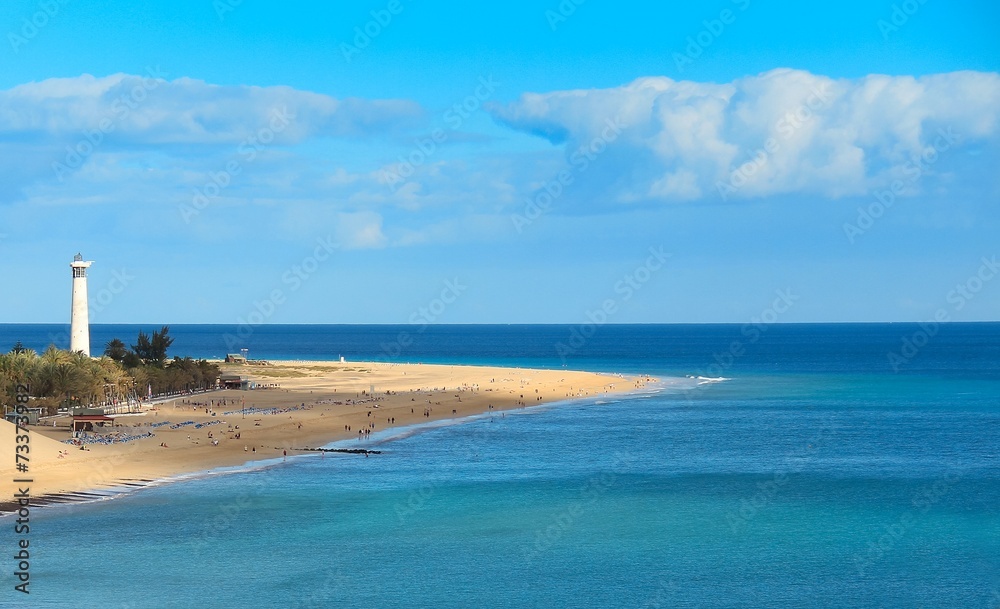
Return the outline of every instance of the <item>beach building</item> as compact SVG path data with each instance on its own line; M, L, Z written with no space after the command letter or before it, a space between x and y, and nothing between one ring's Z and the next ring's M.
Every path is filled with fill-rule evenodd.
M93 431L94 427L102 427L108 424L113 425L114 417L106 415L104 409L98 408L76 408L72 410L71 423L71 432L84 431Z
M16 424L18 420L24 421L22 417L27 417L27 424L32 425L37 425L42 414L42 408L28 408L23 415L19 415L13 410L4 415L5 420L13 424Z
M253 388L251 383L247 377L232 373L224 373L220 375L219 384L222 389L228 389L245 390Z

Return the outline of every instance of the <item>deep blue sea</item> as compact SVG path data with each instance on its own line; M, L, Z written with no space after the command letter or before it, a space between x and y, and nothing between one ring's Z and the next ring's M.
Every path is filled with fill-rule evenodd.
M32 579L30 600L14 596L11 559L4 559L0 606L147 608L281 607L378 608L696 608L775 607L995 609L1000 606L1000 323L921 327L915 324L508 326L267 326L246 329L224 326L172 326L173 354L215 358L244 346L257 359L334 359L552 367L671 376L724 377L724 382L656 389L627 397L583 400L387 433L368 442L385 452L367 459L351 455L310 456L149 488L108 501L40 509L31 515ZM0 325L0 351L20 340L28 347L67 346L66 326ZM94 326L94 350L114 336L131 342L139 326ZM13 553L10 519L1 520L0 557Z

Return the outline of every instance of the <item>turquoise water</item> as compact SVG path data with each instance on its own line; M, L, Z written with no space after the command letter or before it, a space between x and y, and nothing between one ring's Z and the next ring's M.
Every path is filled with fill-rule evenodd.
M32 528L32 593L28 607L877 607L996 608L1000 604L1000 380L996 378L998 324L944 335L897 375L873 364L893 337L855 328L812 328L817 338L775 333L726 372L730 380L685 390L667 389L621 399L579 401L394 433L363 444L384 454L365 458L352 455L310 456L143 490L114 500L35 511ZM664 359L654 327L629 357L585 355L613 370L615 363L656 373L692 368L687 361ZM8 592L14 583L7 568L0 602L22 600ZM706 330L702 349L709 356L722 337ZM687 339L688 358L698 360L697 333ZM518 361L511 343L504 361Z

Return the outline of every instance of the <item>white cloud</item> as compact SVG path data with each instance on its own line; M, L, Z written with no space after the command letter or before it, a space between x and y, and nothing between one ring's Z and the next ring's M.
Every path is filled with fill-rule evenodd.
M234 144L272 128L275 143L294 143L313 136L364 136L411 125L424 114L418 104L404 100L338 99L289 87L222 86L188 78L167 81L151 70L147 75L116 74L104 77L86 75L28 83L0 92L0 138L79 139L97 131L104 138L118 143L149 145L180 144ZM289 117L287 126L274 130L276 117Z
M378 213L363 211L350 213L338 213L336 222L335 237L339 245L346 249L364 249L385 247L386 243L386 238L382 231L382 217Z
M377 194L386 190L366 175L317 161L316 149L349 157L358 140L383 135L390 146L398 135L424 123L425 115L418 103L406 100L340 99L287 87L221 86L187 78L166 81L153 71L145 75L116 74L104 77L84 76L31 82L0 92L0 152L7 161L0 168L0 203L12 202L96 204L132 201L140 191L144 202L170 195L179 204L190 203L195 193L225 183L211 204L283 197L328 200L346 201L353 191L368 190ZM340 138L316 147L317 138Z
M623 202L641 200L681 201L724 197L743 198L793 193L834 198L862 194L913 173L907 162L932 150L942 131L957 134L962 145L977 141L993 156L997 151L1000 104L1000 75L995 73L959 72L920 77L871 75L860 79L834 79L797 70L780 69L722 84L676 81L663 77L643 78L618 88L526 94L510 105L490 107L494 117L512 128L544 137L557 144L565 143L567 156L599 139L608 119L619 119L627 129L588 171L587 183L606 188L595 197Z
M676 82L666 78L645 78L615 89L526 94L513 104L491 110L496 118L519 130L539 134L561 146L539 150L536 144L493 147L495 139L442 147L393 190L384 178L396 159L412 151L412 130L421 110L414 102L344 101L284 87L235 87L210 85L188 79L145 81L139 76L80 77L25 84L0 93L0 150L8 161L0 167L0 206L27 205L52 214L92 214L111 227L126 210L138 217L147 208L155 222L211 240L222 226L237 233L252 225L289 241L318 233L335 235L346 248L381 248L437 242L479 242L512 231L511 217L535 205L537 192L552 192L556 176L565 173L571 182L555 196L550 213L562 216L584 215L629 202L719 200L718 186L772 138L779 145L730 198L799 194L827 197L864 195L906 176L908 158L932 147L938 129L950 128L962 136L961 153L931 166L925 179L907 183L905 195L921 192L941 202L978 197L995 199L1000 76L966 72L917 78L877 76L841 81L794 70L778 70L724 84ZM105 141L74 163L66 147L79 144L124 95L134 97L144 85L148 98L119 119ZM288 108L297 118L273 135L281 145L243 151L239 142L268 125L274 108ZM592 160L573 164L574 153L598 143L601 150ZM389 132L390 136L368 143L351 136ZM345 136L317 142L315 138Z

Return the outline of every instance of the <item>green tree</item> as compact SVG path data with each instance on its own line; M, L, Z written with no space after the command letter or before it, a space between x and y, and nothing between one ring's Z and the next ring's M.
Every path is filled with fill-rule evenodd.
M137 337L137 343L131 347L131 351L141 360L143 364L149 364L152 360L152 346L148 335L144 332L140 330Z
M169 330L169 326L164 325L159 332L154 331L152 336L151 343L155 362L162 366L165 362L167 358L167 352L169 348L173 343L174 339L168 336Z
M139 369L143 364L142 360L132 351L130 349L125 355L123 359L122 364L126 369L130 370Z
M144 353L155 358L146 365L133 350L126 350L122 363L108 357L92 358L79 353L70 353L51 346L40 356L30 349L0 354L0 403L11 405L15 397L15 389L18 383L29 385L33 405L47 407L53 415L60 404L97 404L123 400L133 390L144 396L148 386L156 393L189 389L207 389L213 387L219 374L219 365L207 361L176 357L165 367L165 351L172 341L167 334L168 328L164 327L151 338L147 336L143 346L149 349ZM164 360L157 361L161 353Z
M105 345L104 355L113 360L119 363L123 363L128 352L125 344L119 338L114 338Z
M153 365L162 368L166 362L168 349L172 344L174 339L168 336L169 332L169 326L163 326L160 331L154 331L151 337L142 331L139 332L136 344L132 346L132 350L139 359L146 365Z

